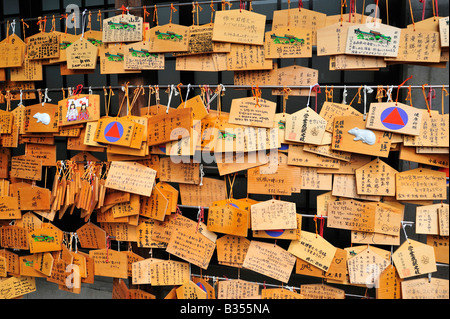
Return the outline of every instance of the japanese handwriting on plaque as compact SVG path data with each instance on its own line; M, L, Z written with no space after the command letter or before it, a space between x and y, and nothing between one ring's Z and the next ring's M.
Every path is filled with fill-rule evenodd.
M217 11L215 17L212 40L220 42L240 43L247 44L264 45L264 36L266 17L267 16L246 10L225 10L223 11Z
M42 172L42 160L30 156L22 155L20 156L16 156L12 157L11 162L11 168L10 173L13 177L40 181L42 177L41 178Z
M273 127L273 119L275 115L276 109L276 103L271 101L259 98L258 100L254 97L245 98L233 99L231 105L229 123L232 124L246 125L260 127L264 127L269 128Z
M434 251L433 247L411 239L407 239L392 255L392 259L400 277L403 279L437 271Z
M446 176L444 172L435 171L430 169L422 168L415 169L402 172L396 174L396 200L445 200L447 196Z
M389 260L386 259L379 255L369 247L352 257L347 260L350 283L355 284L365 284L371 287L373 287L378 278L380 274L389 264Z
M341 200L328 203L328 212L327 227L334 228L363 231L373 232L375 225L375 207L365 203L354 200Z
M74 42L70 46L66 51L67 59L67 69L94 69L96 68L98 53L98 47L93 44L87 40L82 38Z
M299 258L323 270L328 271L331 264L334 256L336 252L337 248L332 245L322 237L316 234L302 230L300 240L292 240L287 251Z
M242 267L243 262L245 258L250 242L247 238L240 236L229 235L225 235L217 239L216 243L217 251L217 256L219 264L226 265L234 267Z
M251 242L244 260L243 267L265 275L285 283L288 282L295 263L296 257L292 255L282 248L273 244L252 240Z
M449 291L449 279L431 278L432 279L424 278L415 279L403 281L401 283L402 299L449 299L450 294Z
M286 229L293 229L297 227L296 214L296 207L295 203L275 200L270 200L268 201L258 203L251 206L251 224L252 230L263 230Z
M325 130L327 125L327 121L309 107L303 109L292 114L286 120L285 136L285 140L303 143L314 144L321 144Z
M399 172L397 171L379 159L376 159L371 162L355 170L356 179L357 193L363 195L370 195L393 196L395 195L396 188L395 185L395 174Z
M27 57L32 60L37 59L58 58L60 50L59 39L60 35L58 32L54 32L46 33L42 32L26 38L25 42L27 43Z
M345 299L345 291L334 287L329 285L319 284L306 284L301 286L301 294L305 296L305 298L310 299Z
M447 15L447 17L439 19L439 25L440 41L441 47L449 47L449 18Z
M348 33L345 54L368 55L390 57L396 57L398 54L401 31L402 29L381 24L372 24L372 27L362 24L348 26Z
M143 40L143 18L141 17L130 15L119 15L109 18L103 20L103 29L102 39L103 43L120 42L135 42Z
M134 163L113 161L110 166L106 180L105 187L123 191L141 195L150 197L156 176L156 171L144 165L133 162Z

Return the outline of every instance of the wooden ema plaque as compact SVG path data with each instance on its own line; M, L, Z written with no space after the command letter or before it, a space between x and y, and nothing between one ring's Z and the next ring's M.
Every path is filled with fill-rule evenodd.
M327 121L309 107L303 109L292 114L286 120L285 136L285 140L293 142L297 142L311 144L321 144L325 131L327 125Z
M403 279L437 271L434 251L433 247L411 239L407 239L392 255L392 259L400 277Z
M16 34L12 34L0 42L0 68L11 68L22 67L24 60L24 54L26 50L26 45Z
M337 249L322 237L316 234L302 230L300 240L295 240L291 241L288 251L293 255L327 272L332 262Z
M265 33L265 41L264 46L266 59L281 58L303 58L312 57L312 32L308 29L293 27L280 27L275 30L269 31Z
M273 12L272 30L276 30L281 27L293 27L310 29L311 33L311 45L317 45L317 30L326 26L326 14L302 8L301 10L277 10Z
M150 35L149 52L157 53L174 52L184 52L188 51L189 45L190 31L189 27L171 23L168 24L156 26L150 29Z
M264 36L266 17L267 16L246 10L226 10L224 11L217 11L215 15L213 32L212 41L248 44L260 45L264 45Z
M58 104L59 109L58 112L58 126L65 126L78 124L98 120L100 117L100 96L91 94L78 94L59 101Z
M344 151L368 155L384 157L388 157L392 140L392 134L393 133L366 129L366 123L362 116L346 116L342 117L335 117L334 120L333 131L332 148L333 150Z
M149 52L149 42L137 42L125 46L124 51L124 59L123 66L125 70L163 70L165 67L165 63L164 54L154 53Z
M193 123L192 112L191 108L179 108L175 110L169 110L169 113L158 114L150 117L149 116L147 130L148 136L147 142L149 146L158 145L189 136Z
M108 18L103 20L102 37L102 43L111 43L118 42L122 43L127 42L135 42L143 40L143 19L144 18L127 14L123 14Z
M396 188L395 181L395 177L398 172L394 169L382 161L377 159L355 170L357 194L366 195L395 196Z
M81 38L72 43L69 48L66 49L67 61L67 69L80 69L84 70L88 69L95 69L97 64L98 52L98 47L93 44L85 38Z
M46 133L57 132L59 131L58 122L58 105L46 103L44 105L38 104L27 106L24 109L24 120L23 125L25 133Z
M59 42L59 38L61 34L58 32L51 32L47 33L43 32L40 32L25 39L27 46L27 57L32 60L38 59L42 59L59 58L59 51L60 46Z
M288 282L295 263L296 257L289 253L279 246L269 243L252 240L250 244L243 263L243 267L254 271L286 283Z
M352 25L348 27L348 32L345 52L346 54L379 56L388 57L396 57L398 54L400 40L401 30L400 28L393 27L379 23L364 24Z
M396 199L401 201L404 200L445 200L447 196L446 176L445 172L441 172L429 169L421 168L401 172L396 174Z
M391 102L387 102L383 103L371 103L366 122L366 129L372 129L400 133L406 135L419 135L421 126L423 111L401 103Z

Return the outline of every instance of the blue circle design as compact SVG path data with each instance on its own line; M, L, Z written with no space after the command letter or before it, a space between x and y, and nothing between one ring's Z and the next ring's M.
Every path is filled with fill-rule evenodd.
M387 128L391 130L398 130L404 128L408 122L408 116L406 112L402 109L398 107L389 107L383 111L380 117L382 124ZM396 120L400 120L404 123L393 123L393 121L391 121L396 119L387 119L394 111L398 111L398 115L401 117Z
M284 230L265 230L266 234L272 237L277 237L281 236L284 232Z
M110 123L105 127L104 134L106 140L111 143L114 143L118 141L123 135L124 130L122 124L119 122L115 121ZM117 125L118 132L119 136L108 136L107 134L111 129L114 125Z

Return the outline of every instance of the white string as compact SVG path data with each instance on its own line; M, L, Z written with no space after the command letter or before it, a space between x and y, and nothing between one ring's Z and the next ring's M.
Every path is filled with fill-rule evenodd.
M407 240L409 244L410 242L405 229L406 226L411 226L412 228L412 224L410 223L406 223L402 222L402 226L406 240Z
M83 39L84 38L85 26L86 17L85 17L87 10L86 8L82 13L82 32L81 39Z
M15 34L15 30L16 22L14 18L13 21L11 24L11 29L13 34Z
M93 93L91 85L89 88L89 95L92 95Z
M345 84L344 86L343 93L343 97L342 104L347 104L346 98L348 95L347 90Z
M189 93L191 89L191 84L188 84L186 95L185 101L184 103L184 107L186 107L186 104L188 99Z
M203 186L203 178L205 174L204 173L203 168L203 164L200 164L200 184L198 185Z
M167 114L169 111L170 106L171 102L172 96L173 95L177 96L178 94L179 93L175 90L175 86L172 84L170 87L170 94L168 100L166 111Z
M393 84L392 86L390 86L387 92L387 102L393 101L392 100L392 96L391 98L393 88L394 88Z
M19 106L23 106L23 91L24 90L20 89L20 99L18 105Z
M314 87L320 85L317 83L311 86L310 87L308 99L307 103L307 107L309 107L310 100L311 94L311 92Z
M366 120L366 115L367 111L366 107L367 101L367 93L373 93L373 89L365 85L364 86L364 92L363 90L364 96L364 114L363 119Z
M43 107L44 105L47 101L50 102L51 102L51 100L48 96L48 88L46 88L44 92L44 96L42 104Z

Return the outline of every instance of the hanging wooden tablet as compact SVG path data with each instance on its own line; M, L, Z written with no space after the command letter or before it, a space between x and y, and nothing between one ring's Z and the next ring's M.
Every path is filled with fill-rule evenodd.
M123 66L125 70L156 70L158 69L163 70L165 67L165 59L163 54L149 52L149 42L137 42L124 46L124 57Z
M396 174L396 199L401 201L402 200L444 200L447 198L446 181L446 173L424 168L415 169L404 171Z
M266 19L265 15L245 10L234 10L217 11L215 15L212 41L248 44L260 45L264 45L264 35Z
M381 196L373 195L360 195L357 193L356 178L354 174L339 174L334 176L333 180L332 195L338 197L350 198L362 200L373 201L377 201L381 200Z
M265 58L303 58L312 57L312 30L288 26L290 27L280 27L275 30L269 31L265 33L265 41L264 45L265 53Z
M34 262L33 267L38 271L42 273L47 276L50 276L54 260L51 253L47 252L43 253L38 253L34 254Z
M143 40L143 19L144 18L128 14L123 14L108 18L103 20L102 37L102 43L122 42L135 42Z
M195 265L203 269L207 269L215 249L215 242L211 240L198 231L193 227L178 227L172 232L166 251Z
M17 225L13 225L9 226L3 226L0 230L0 243L3 248L18 249L29 250L28 235L29 231L25 228L21 226ZM12 219L15 217L13 216L10 218ZM0 253L0 256L2 256L2 253ZM9 256L8 259L9 261Z
M207 293L199 286L193 282L194 281L189 280L176 289L177 299L208 299L207 297Z
M363 154L384 157L388 157L393 133L380 131L365 129L366 123L362 116L340 116L334 118L333 132L332 149L337 150Z
M217 293L218 295L218 299L246 299L259 298L258 291L259 293L259 284L257 283L247 281L239 279L231 279L229 280L220 280L218 283L218 289Z
M449 262L449 248L448 250L449 242L449 237L447 236L431 235L427 235L427 239L426 243L434 248L435 254L436 262L440 262L448 264ZM1 256L1 251L0 254Z
M232 43L230 48L230 52L226 53L227 61L226 67L228 71L258 70L270 70L273 68L273 64L272 59L265 58L264 45L238 44ZM252 56L252 59L248 59L248 56Z
M379 23L366 25L367 24L362 24L352 25L348 27L348 33L345 52L346 54L365 55L391 57L395 57L398 55L401 32L401 28L394 27Z
M423 111L401 103L393 102L387 102L383 103L371 103L370 106L366 121L366 129L372 129L400 133L406 135L419 135L422 124L422 119Z
M374 287L375 283L377 282L380 275L389 265L389 261L378 254L368 247L364 250L356 255L347 260L348 270L349 275L350 283L355 284L363 284L369 287Z
M392 259L401 279L412 277L437 271L434 250L432 246L410 239L408 239L392 254Z
M28 58L32 60L37 59L45 59L58 58L59 56L60 47L59 40L61 33L53 31L48 33L42 32L36 34L26 38L25 41L27 45L27 49L26 53Z
M134 162L121 162L115 161L111 163L106 180L105 187L144 196L150 196L152 191L156 175L156 171L141 164Z
M77 94L65 99L59 101L58 104L59 109L58 112L58 126L65 126L79 124L97 120L100 118L100 96L93 94Z
M395 174L399 172L382 161L378 159L376 159L365 165L355 170L356 179L357 193L361 195L370 195L391 196L395 196L396 187L395 182Z
M234 267L241 267L251 241L246 238L241 236L229 235L225 235L217 239L216 243L218 263L222 265L226 265Z
M415 229L415 233L420 234L439 235L439 224L438 209L441 208L441 204L435 204L431 205L420 206L416 207ZM444 205L448 206L447 204Z
M13 156L11 159L11 166L10 175L11 177L27 179L32 180L36 180L40 181L42 176L42 161L30 156L22 155L20 156Z
M288 118L286 120L285 136L285 140L303 143L312 144L321 144L327 123L327 121L314 111L314 110L307 106L301 110L294 113Z
M377 18L375 18L373 14L368 16L368 15L361 14L354 12L350 12L347 14L339 15L327 15L326 20L326 25L329 25L339 23L343 20L343 22L351 23L354 24L358 23L362 24L364 23L372 25L375 23L382 23L381 19Z
M401 281L402 299L427 299L429 300L434 299L448 299L450 295L449 288L449 283L448 279L434 278L418 278L416 279Z
M332 182L333 174L329 173L318 173L318 168L305 166L301 168L301 189L318 190L328 190L326 191L332 190Z
M61 33L59 39L59 48L60 52L59 57L51 59L49 59L50 64L51 63L59 63L66 62L67 60L67 48L68 48L76 41L80 39L80 37L81 36L67 33Z
M26 143L25 154L42 160L42 165L45 166L56 166L56 145L50 145L38 144Z
M0 110L0 134L10 134L12 131L14 120L13 114L9 111Z
M124 51L125 45L121 44L110 44L106 47L99 48L99 56L100 70L100 74L119 74L136 73L140 73L140 70L124 70Z
M96 46L100 49L101 48L105 48L109 45L107 44L102 42L103 32L101 31L93 30L89 30L84 32L84 36L88 41Z
M58 119L58 105L54 104L46 103L44 105L38 104L32 105L25 107L24 114L24 133L45 133L58 132L59 130L57 123Z
M248 176L247 185L247 192L250 194L283 195L292 195L292 185L294 184L292 170L286 166L279 165L275 172L269 172L268 174L263 170L262 172L260 168L265 166L263 166L252 168L247 171ZM268 165L266 163L266 168Z
M189 39L188 50L185 52L174 52L172 56L180 57L178 56L195 55L207 53L211 53L215 52L215 47L212 38L213 28L214 24L212 23L202 25L193 25L189 27L189 32L190 34Z
M90 42L84 37L73 42L71 46L66 49L67 61L67 65L68 69L83 69L83 70L96 68L98 53L98 48Z
M13 68L22 67L24 61L24 57L26 49L26 45L16 34L12 34L0 42L0 68Z
M447 16L448 17L441 18L437 21L439 21L439 25L440 43L441 47L449 47L449 17Z
M273 278L282 282L287 283L293 270L296 258L287 251L279 246L269 243L252 240L250 244L243 263L243 267L264 275Z
M43 64L42 60L31 60L27 57L25 57L22 66L14 68L10 68L10 77L11 81L43 81Z
M180 108L175 110L171 110L168 114L165 113L151 116L148 121L148 137L147 142L149 146L157 145L189 136L190 130L193 124L192 111L190 108Z
M322 237L316 234L302 230L300 240L293 240L290 244L288 250L291 254L327 272L332 262L337 249L326 240Z
M441 207L438 208L439 229L439 235L442 236L449 236L449 206L447 205L441 204Z
M402 28L401 32L398 53L397 57L386 57L384 61L409 62L425 62L429 63L431 62L436 63L440 62L441 56L441 48L439 44L439 32L423 30L416 30L409 28Z
M403 219L403 214L400 209L390 205L383 202L376 203L367 203L375 207L375 221L374 232L377 233L398 237L400 236L401 223Z
M158 25L150 29L149 34L149 52L155 53L178 52L184 52L188 51L189 45L190 29L189 27L171 23L163 25Z
M346 53L346 49L348 33L349 28L354 24L346 22L341 23L337 23L317 29L317 56L333 55L342 54Z
M10 97L11 101L20 101L20 90L23 90L22 99L23 100L37 99L36 93L35 84L34 82L20 82L7 81L0 83L0 89L5 92L10 91ZM5 103L5 95L1 93L0 98L0 103Z
M81 248L92 249L102 249L106 248L106 235L105 231L96 225L89 222L77 229L77 233Z
M424 154L416 153L415 147L411 147L405 146L401 144L400 149L399 159L401 160L414 162L444 168L448 168L450 163L449 158L447 154Z
M208 216L207 227L209 231L222 233L231 235L240 236L246 237L248 230L248 211L237 208L229 204L225 205L209 207Z
M56 229L46 228L38 229L28 233L28 239L30 247L30 252L35 253L51 251L58 251L62 249L62 232Z
M112 249L99 249L95 250L90 250L89 255L94 261L94 271L95 276L101 276L117 278L128 278L128 270L127 257L126 253L117 251Z
M231 105L229 123L232 124L244 125L269 128L273 127L273 120L276 110L276 103L271 101L260 98L248 97L244 98L233 99Z
M323 104L319 113L319 115L327 121L326 132L333 132L334 118L337 116L358 116L362 115L361 113L350 105L339 103L325 101Z
M295 203L274 200L262 202L251 206L251 220L252 230L265 230L288 229L293 229L297 227L296 212Z
M1 290L0 297L3 299L10 299L19 298L22 296L36 291L36 287L35 278L27 276L20 276L18 277L11 277L1 281L0 284L0 292Z
M402 295L401 280L394 265L388 265L381 273L378 280L378 285L374 288L376 288L376 299L401 299Z
M351 230L374 232L375 226L375 206L369 205L371 204L353 200L338 200L340 201L329 202L328 207L327 227Z
M449 143L449 136L447 128L449 127L449 114L439 114L433 113L429 114L425 111L422 111L422 119L420 127L420 133L414 136L408 135L404 135L403 140L403 144L406 146L417 146L440 147L448 147Z
M301 10L290 9L284 10L279 10L273 11L272 30L276 30L281 27L291 27L304 28L311 29L311 45L317 45L317 29L325 27L326 23L326 14L323 13L302 8Z

